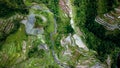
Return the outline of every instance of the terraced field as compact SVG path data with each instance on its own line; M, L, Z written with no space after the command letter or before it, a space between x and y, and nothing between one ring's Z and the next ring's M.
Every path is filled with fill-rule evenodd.
M24 16L22 15L17 14L13 16L12 16L7 19L2 19L1 17L0 22L0 32L5 32L3 33L8 34L15 28L13 27L17 25L14 24L18 21L15 20L20 20L24 19Z
M97 22L105 27L106 27L107 30L112 30L119 29L120 31L120 8L118 7L119 8L115 8L114 11L111 11L100 16L97 16L95 20Z
M115 68L116 66L116 59L117 55L120 50L119 36L120 34L119 29L120 31L120 7L114 9L114 12L113 10L107 13L102 13L96 12L98 11L102 12L104 8L107 5L103 5L104 1L107 2L107 0L99 0L100 5L97 5L99 1L87 0L18 0L6 0L4 1L6 2L2 4L8 3L7 6L11 5L10 11L12 8L16 11L15 14L7 18L0 18L0 36L2 39L0 38L0 68L111 68ZM27 9L28 13L27 14L21 13L21 15L18 11L22 12L21 11L22 4L25 4L22 6L27 6L22 9ZM97 13L102 15L95 16L97 15ZM99 7L100 9L96 9L96 7ZM14 8L14 4L16 5L15 8ZM13 5L11 4L14 3ZM2 8L5 9L7 8Z

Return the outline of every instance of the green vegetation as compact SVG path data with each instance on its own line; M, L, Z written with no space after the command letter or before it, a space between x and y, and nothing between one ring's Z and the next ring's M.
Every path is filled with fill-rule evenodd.
M21 42L21 41L26 39L24 38L26 38L24 25L20 25L22 26L18 29L18 31L14 33L16 34L13 34L8 37L7 36L6 43L15 42ZM21 36L22 36L22 37L21 38Z
M9 24L13 24L14 25L13 29L11 29L10 28L9 33L7 33L3 30L0 31L0 35L1 33L0 38L0 42L4 42L2 43L0 43L0 44L2 48L2 44L6 41L4 40L11 34L15 33L18 29L20 26L19 20L20 22L19 18L18 20L14 20ZM3 22L8 24L10 22ZM4 27L6 26L2 26L1 28ZM8 25L6 28L9 27Z
M27 38L24 30L24 26L22 24L19 29L16 31L18 32L16 32L13 34L12 34L6 38L8 39L5 40L5 42L2 47L2 50L0 52L1 55L0 56L1 58L0 63L1 61L0 66L3 67L7 67L5 66L9 67L15 64L17 59L21 57L22 53L21 50L22 52L22 44L23 40L27 40L25 39ZM6 57L3 57L4 56Z
M3 17L7 18L15 14L15 12L21 13L24 14L28 13L27 7L25 6L23 0L3 0L5 1L1 0L0 1L0 18L4 18ZM3 7L4 5L4 9Z
M8 19L9 18L17 13L22 14L27 14L28 12L28 10L27 10L25 5L24 4L23 0L18 0L20 1L16 0L3 0L5 1L1 0L0 1L0 18L4 20ZM19 27L19 24L18 24L20 20L18 19L14 19L16 20L12 20L12 22L14 25L13 31L12 29L9 34L6 34L2 29L0 32L0 43L1 41L0 45L2 46L2 43L3 45L5 38L6 40L6 37L15 32L16 32ZM9 23L9 21L7 22L3 22L5 23ZM3 6L4 6L4 7L3 8ZM0 26L0 28L1 28L1 27Z
M97 12L98 10L98 14L102 14L108 12L112 10L114 10L115 7L119 6L119 4L118 0L109 0L111 1L107 0L97 0L97 2L96 2L98 7Z
M88 1L83 0L82 2L82 0L79 2L76 0L74 3L77 8L77 16L76 21L78 24L80 28L85 35L84 38L85 36L84 40L85 39L87 44L89 48L94 50L98 52L98 57L102 62L106 59L107 55L111 54L110 55L113 57L111 58L116 57L118 56L116 56L118 52L119 52L120 47L120 43L117 41L120 40L119 37L119 33L117 33L117 36L110 35L106 35L106 31L107 32L109 31L105 30L105 28L94 21L95 18L97 14L101 14L102 14L111 10L112 9L114 8L110 7L107 7L104 5L102 4L106 3L110 3L108 2L103 2L103 0L102 1L100 0L98 2L101 2L99 3L98 3L99 5L96 4L97 2L97 1L96 1L91 0L87 2ZM113 60L117 60L115 58L113 59L111 59L115 62L112 63L112 67L114 67L116 63L116 61ZM99 10L95 9L98 7L99 7ZM116 47L119 50L117 51L116 52ZM107 10L105 9L107 8ZM116 55L114 55L115 53ZM98 13L97 12L98 10ZM114 54L113 53L114 51Z
M94 21L96 16L99 15L101 16L102 14L110 11L114 8L118 6L118 0L110 0L112 1L106 0L72 0L72 6L74 7L75 13L74 17L75 21L75 25L79 26L80 29L83 35L82 34L82 39L86 42L87 46L89 49L89 51L85 51L85 50L78 47L79 46L72 47L74 46L68 46L68 47L71 51L72 56L67 56L62 53L67 50L67 44L65 48L65 46L61 46L60 42L61 38L68 36L70 34L75 34L74 30L71 26L70 22L71 18L69 16L65 15L65 13L61 8L59 5L59 0L26 0L24 5L23 0L6 0L2 1L0 0L0 9L3 11L0 11L0 17L5 18L9 17L16 13L24 14L28 14L29 9L29 13L33 13L37 15L36 17L35 28L41 28L41 26L44 30L44 34L35 36L30 35L26 35L25 30L25 26L19 23L21 21L17 19L13 21L14 25L15 25L13 29L10 33L11 34L4 34L4 32L0 32L0 45L2 45L0 48L0 67L5 68L13 67L14 68L39 68L37 67L44 68L60 68L59 63L58 65L54 59L53 52L54 51L55 51L55 55L57 55L58 61L59 59L62 64L64 62L72 68L74 68L77 64L76 62L83 64L84 60L88 60L92 63L87 63L91 66L92 66L97 62L101 62L105 63L105 60L109 54L112 58L112 67L115 68L117 53L119 52L120 48L120 39L119 34L120 36L120 32L119 30L111 31L106 30L103 26ZM37 3L43 8L39 10L28 8L30 9L25 8L33 5ZM47 44L48 50L42 49L39 48L41 44ZM46 20L46 21L42 19L43 16ZM5 8L1 7L3 5ZM55 34L55 29L57 31ZM55 28L57 25L56 29ZM98 59L95 58L97 57ZM55 24L56 21L56 25Z

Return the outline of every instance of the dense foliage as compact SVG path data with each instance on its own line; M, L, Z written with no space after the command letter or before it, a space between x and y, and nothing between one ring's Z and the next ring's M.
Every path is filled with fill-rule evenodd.
M116 49L120 49L120 45L119 40L120 42L120 38L119 36L120 32L118 31L117 35L112 35L114 34L108 35L106 35L107 30L101 25L100 25L94 21L96 16L99 14L102 14L107 12L113 10L114 7L118 5L116 4L119 3L113 0L109 1L105 0L88 0L90 1L80 0L78 3L78 0L74 0L76 1L74 3L77 8L77 16L76 21L78 25L85 35L86 44L87 43L89 48L97 51L98 53L98 58L103 62L106 58L108 54L111 54L112 58L113 57L117 57L117 54L119 51L120 50L116 51ZM115 63L116 63L115 59L116 60L115 58L112 60L115 61L112 66L113 68Z
M23 1L24 0L3 0L5 1L1 0L0 1L0 17L9 17L14 14L16 13L14 12L18 12L24 14L28 13L27 8ZM3 7L4 5L4 9Z
M59 5L59 0L26 0L26 3L24 4L23 0L6 0L2 1L0 0L0 9L1 9L0 13L0 17L9 17L14 14L16 13L23 14L28 14L28 10L31 5L35 4L35 2L40 4L44 4L46 8L50 10L50 12L46 12L41 10L39 12L37 11L33 11L37 14L42 15L47 19L47 23L43 23L42 20L42 19L36 17L37 21L36 19L35 27L43 27L44 31L45 40L44 42L37 36L26 35L25 30L25 26L19 23L20 20L17 20L13 21L15 26L13 30L9 35L9 36L5 34L2 32L0 32L0 46L3 42L4 46L2 47L1 45L0 50L0 59L2 59L0 65L2 68L6 67L17 66L14 68L19 68L22 66L24 66L26 68L31 68L29 67L35 68L33 67L36 63L36 67L39 66L44 66L40 68L59 68L58 64L54 61L53 50L55 51L58 57L58 58L63 59L60 61L64 61L65 58L61 57L62 50L66 49L65 48L61 46L60 41L62 37L65 37L69 35L69 34L73 34L75 33L70 23L71 18L69 16L65 15L65 13L61 8ZM119 4L118 0L72 0L74 2L72 5L76 11L74 12L76 13L75 18L75 24L77 24L82 32L83 34L83 39L86 43L88 48L93 50L97 51L97 55L93 57L97 57L100 61L104 62L108 55L110 55L111 58L112 56L112 62L113 60L112 66L113 68L115 67L117 54L119 52L120 48L120 36L119 38L120 33L119 30L115 30L112 34L109 34L109 32L113 32L107 30L101 25L94 21L96 16L98 15L102 15L102 14L110 11L114 9ZM91 50L90 52L90 53L86 51L84 53L80 54L77 52L81 49L77 47L71 47L72 53L75 56L71 57L70 56L71 61L66 61L71 68L74 68L77 60L78 61L82 57L83 60L86 54L88 56L86 57L91 57L94 53L93 54ZM39 49L39 47L41 43L43 44L47 43L48 49L50 49L50 51L45 50L43 49ZM54 22L58 23L57 24L57 31L55 34ZM23 53L24 48L23 47L26 43L26 53ZM19 63L17 62L22 61ZM2 7L3 5L4 7L4 8ZM43 36L42 39L43 41Z

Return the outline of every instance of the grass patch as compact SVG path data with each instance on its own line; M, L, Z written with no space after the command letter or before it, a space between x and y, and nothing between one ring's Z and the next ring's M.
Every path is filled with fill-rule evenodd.
M14 34L12 34L9 36L7 38L5 43L18 42L19 43L27 38L25 31L25 29L24 25L21 24L19 30L18 28L18 32L17 30Z

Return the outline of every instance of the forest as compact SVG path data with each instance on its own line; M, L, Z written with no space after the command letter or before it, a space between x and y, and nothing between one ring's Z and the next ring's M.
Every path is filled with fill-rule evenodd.
M61 39L64 37L66 37L71 34L72 35L76 34L75 33L75 30L72 28L70 23L71 17L68 15L65 16L65 12L63 11L59 5L59 0L26 0L24 3L23 0L3 0L5 1L0 0L0 18L2 19L6 19L10 17L11 17L17 13L23 16L26 16L26 18L29 13L30 15L30 10L36 11L36 13L44 17L48 20L47 23L47 24L40 21L43 19L37 20L37 25L35 22L36 27L43 27L44 31L44 33L39 37L39 35L35 36L31 35L27 35L25 32L25 26L22 24L21 24L19 19L17 19L13 20L14 25L15 25L13 29L9 34L5 34L5 32L4 31L0 31L0 58L2 58L4 63L0 63L0 66L4 68L4 67L8 67L5 65L12 66L17 66L17 64L14 64L14 63L18 58L22 56L20 64L19 63L18 66L22 65L27 64L31 61L31 67L35 63L42 66L42 65L47 68L59 68L56 62L55 60L54 62L54 56L52 55L53 51L53 49L58 57L58 58L62 59L63 62L66 58L61 58L62 51L66 49L67 48L62 47L61 44ZM101 16L105 13L112 11L114 11L114 8L118 7L120 3L118 0L71 0L72 2L72 6L74 6L75 12L75 13L74 17L75 25L79 27L80 30L83 34L83 36L81 36L82 40L84 41L87 46L89 50L93 50L97 52L95 55L96 58L100 60L98 61L105 63L105 59L106 60L109 54L112 59L112 63L111 67L114 68L115 68L117 60L118 53L120 52L120 31L118 30L112 31L106 30L104 26L101 25L96 22L95 21L96 16ZM71 68L75 68L75 64L78 59L81 58L81 54L78 54L77 50L75 49L82 50L81 48L69 46L73 51L72 54L76 56L71 57L71 63L70 61L66 61ZM39 4L43 4L47 7L47 11L49 8L50 12L50 14L48 11L48 13L43 10L41 10L37 13L37 11L32 9L31 8L31 4L33 5L37 3ZM38 49L39 45L46 45L44 44L48 44L49 51L45 51L44 49ZM26 47L27 52L23 56L22 49L22 45L24 45L27 44ZM9 62L5 63L7 60L4 59L4 52L6 53L5 56L7 55L10 58L7 58ZM57 31L55 34L54 22L56 22L57 26ZM42 42L41 40L41 36L43 36L42 39ZM113 33L111 34L106 34L108 33ZM40 19L38 18L36 17L36 19ZM43 40L44 38L45 40L44 42ZM24 60L24 56L26 57ZM94 53L89 53L92 54ZM55 66L53 65L56 64ZM3 7L4 5L4 9ZM7 50L8 48L8 52Z
M1 8L0 13L0 17L3 17L1 18L5 17L9 17L15 14L15 12L17 12L21 14L27 14L28 13L27 8L24 3L23 0L14 0L8 1L10 0L3 0L5 1L0 0L0 10ZM4 5L4 9L3 7Z
M116 63L116 61L115 57L117 57L118 52L119 54L120 44L120 39L119 34L120 36L120 32L118 31L117 35L105 35L105 34L107 31L103 26L95 22L95 17L98 15L102 15L100 14L106 13L110 11L115 10L113 8L117 7L119 3L118 2L117 0L92 0L86 1L88 0L82 0L78 2L76 1L78 0L76 0L75 5L78 9L77 10L77 16L78 18L76 20L78 25L80 29L84 32L85 36L86 43L87 43L89 48L97 51L98 53L98 57L103 63L106 58L108 54L112 54L111 55L113 59L112 61L114 61L115 63L112 64L112 67L114 68L114 67Z

